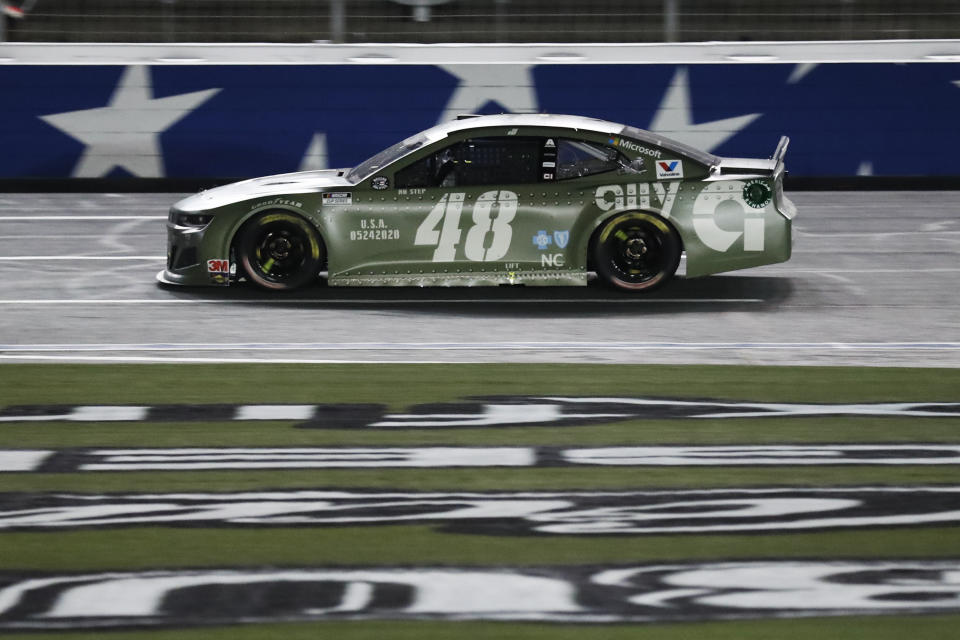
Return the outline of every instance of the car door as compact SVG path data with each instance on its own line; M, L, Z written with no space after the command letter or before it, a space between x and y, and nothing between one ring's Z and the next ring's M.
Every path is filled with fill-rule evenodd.
M542 180L541 162L543 139L538 136L475 136L451 143L397 172L396 181L400 197L424 203L420 218L410 222L415 225L413 251L423 263L423 268L434 273L449 275L451 281L476 275L503 272L508 264L526 262L534 258L522 250L532 243L520 237L516 230L529 222L532 189Z
M502 135L467 137L426 148L373 176L355 189L350 210L337 218L338 235L350 247L349 260L338 260L331 254L330 275L332 283L349 276L351 284L491 284L521 273L520 280L529 282L530 273L585 271L583 250L573 253L568 248L574 223L582 212L585 194L572 192L567 178L580 178L558 164L558 153L569 145L558 136Z

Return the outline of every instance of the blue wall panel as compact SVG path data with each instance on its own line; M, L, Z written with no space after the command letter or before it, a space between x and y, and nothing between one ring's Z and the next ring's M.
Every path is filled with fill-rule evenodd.
M651 129L725 156L769 156L782 133L793 139L786 163L793 176L909 175L960 175L960 63L868 64L837 63L814 65L772 64L611 65L489 65L472 67L408 65L161 66L0 66L0 177L138 176L149 177L242 177L298 170L304 167L349 167L382 148L460 110L486 113L522 109L593 116Z

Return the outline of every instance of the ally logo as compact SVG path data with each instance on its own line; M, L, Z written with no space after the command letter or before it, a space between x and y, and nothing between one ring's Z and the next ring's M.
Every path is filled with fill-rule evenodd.
M656 162L656 175L658 179L664 179L683 178L683 166L681 160L660 160Z

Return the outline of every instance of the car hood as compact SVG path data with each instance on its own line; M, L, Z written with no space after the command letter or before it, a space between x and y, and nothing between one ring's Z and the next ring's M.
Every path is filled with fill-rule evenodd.
M254 198L317 192L332 189L353 187L345 177L346 170L331 169L280 174L242 181L203 191L175 203L174 208L184 212L208 210Z

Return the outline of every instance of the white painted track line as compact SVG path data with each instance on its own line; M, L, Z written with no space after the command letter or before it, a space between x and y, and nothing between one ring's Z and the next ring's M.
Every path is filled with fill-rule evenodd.
M118 261L126 260L141 261L147 260L152 261L162 261L166 260L166 256L0 256L0 261L9 262L36 261Z
M474 364L478 362L470 358L437 360L405 359L394 360L349 358L345 359L315 359L293 358L287 359L267 357L257 358L178 357L94 356L56 355L39 355L19 354L17 355L0 355L0 361L25 362L115 363L154 364L172 363L181 364Z
M80 215L78 216L68 215L62 216L0 216L0 222L9 221L27 222L32 221L118 221L141 220L167 220L168 216L154 216L132 215L128 216L118 215Z
M519 342L369 342L285 343L176 343L58 344L0 344L0 352L165 352L188 351L346 351L387 350L403 351L418 350L456 350L607 349L674 350L757 349L798 350L814 349L853 350L929 350L960 349L960 342L652 342L596 342L560 341L546 342L524 341Z
M639 362L636 358L667 359L672 362L680 358L708 359L711 354L731 354L754 361L778 353L789 353L791 358L879 358L882 363L895 352L900 358L911 357L923 366L937 366L931 359L947 357L960 351L960 342L807 342L801 343L697 342L539 342L345 343L103 344L66 344L0 345L0 361L49 362L259 364L264 363L289 364L438 364L512 361L516 358L547 362L563 362L579 353L630 354L624 362ZM510 356L487 360L489 354ZM298 354L293 357L277 357L283 353ZM721 362L728 363L729 356L723 355Z

